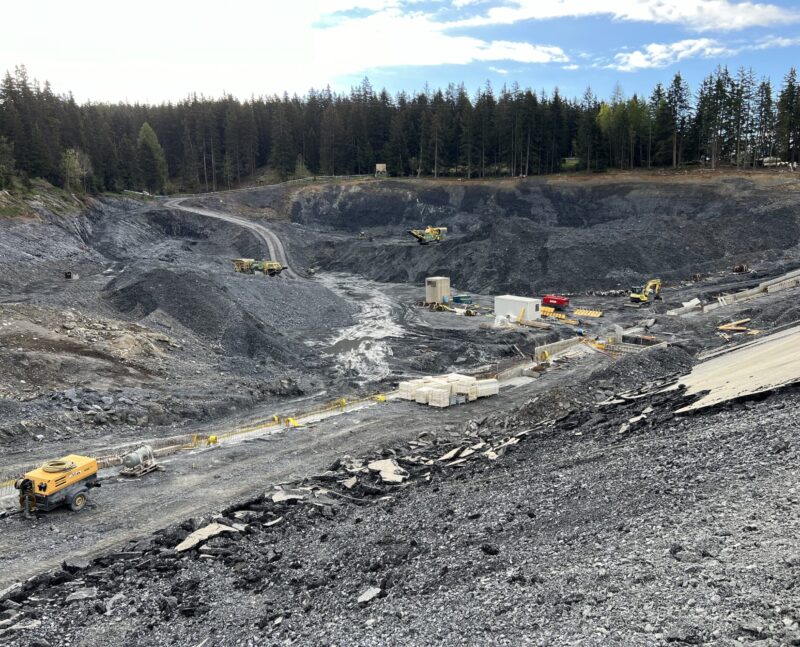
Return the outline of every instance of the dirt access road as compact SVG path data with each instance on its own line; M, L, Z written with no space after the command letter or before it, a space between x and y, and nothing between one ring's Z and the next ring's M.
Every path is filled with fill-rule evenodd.
M64 560L85 559L111 551L128 540L146 536L158 529L189 518L224 508L234 502L261 494L274 484L301 479L307 476L322 473L337 458L347 454L354 456L414 439L424 430L436 436L460 432L468 420L512 409L571 372L567 370L556 372L523 386L504 388L499 396L444 410L434 410L411 403L397 401L330 418L308 428L287 430L244 441L177 455L165 461L166 470L133 480L116 477L115 469L91 495L91 505L78 514L63 509L44 514L37 519L26 519L19 514L0 520L0 590L14 582L57 566Z
M168 199L163 205L168 208L172 208L230 222L250 230L258 236L267 246L271 260L275 260L288 267L282 274L287 277L293 279L302 278L289 266L288 257L282 242L276 234L262 224L226 213L199 207L189 207L182 204L187 198Z

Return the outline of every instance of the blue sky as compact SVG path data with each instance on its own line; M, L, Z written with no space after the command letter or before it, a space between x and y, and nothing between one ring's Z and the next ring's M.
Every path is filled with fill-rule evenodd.
M230 0L222 6L217 0L195 0L191 6L159 0L139 0L135 12L121 4L98 0L82 0L80 13L62 0L40 0L6 6L3 15L15 28L0 38L0 70L26 64L32 77L50 80L56 92L73 91L78 100L159 102L180 100L192 92L215 97L227 92L244 99L253 95L305 93L311 86L346 91L367 75L375 88L410 92L464 82L471 94L488 80L498 89L504 84L551 91L556 86L568 97L581 96L588 85L601 97L608 97L617 82L627 95L649 92L658 80L667 83L678 70L695 89L701 79L718 65L753 67L757 74L771 77L777 86L790 66L800 66L800 2L749 0L374 0Z
M486 42L505 41L558 48L562 54L540 62L509 59L470 62L465 64L375 67L364 70L374 86L411 91L425 86L442 87L451 81L464 83L471 92L489 80L496 89L516 82L521 87L550 91L557 86L566 97L581 96L588 85L601 97L609 97L618 82L627 95L649 93L658 81L666 83L679 71L693 89L718 65L727 65L733 72L741 66L753 68L758 76L768 76L779 83L790 66L800 67L800 4L782 0L770 3L718 2L575 2L562 2L561 15L552 16L553 10L538 11L537 5L560 4L546 1L518 2L489 0L456 6L448 2L414 2L403 5L406 12L430 12L431 20L451 24L466 23L464 27L454 26L446 29L445 34L469 36ZM518 12L503 20L491 20L491 10L506 7ZM650 14L647 7L661 5L671 9L666 17ZM350 84L359 82L359 74L342 76ZM706 4L704 15L697 15L692 8ZM363 9L358 19L365 20Z

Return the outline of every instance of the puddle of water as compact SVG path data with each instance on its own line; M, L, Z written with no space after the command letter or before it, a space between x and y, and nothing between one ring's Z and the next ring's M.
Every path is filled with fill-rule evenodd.
M316 277L326 287L340 296L355 303L359 311L356 316L357 324L339 330L335 336L319 345L324 354L335 357L337 369L343 374L357 376L358 381L365 382L383 379L391 374L389 360L394 355L389 340L404 337L405 329L394 321L393 316L395 305L391 299L379 289L378 285L351 275L341 274L321 274Z

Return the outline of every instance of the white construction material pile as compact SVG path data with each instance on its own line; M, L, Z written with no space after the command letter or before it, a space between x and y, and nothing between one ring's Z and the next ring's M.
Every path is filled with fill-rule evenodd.
M498 380L494 379L479 380L474 377L454 373L442 376L430 376L399 383L399 395L400 399L415 401L420 404L443 408L457 403L474 401L480 397L487 397L499 394L499 385Z

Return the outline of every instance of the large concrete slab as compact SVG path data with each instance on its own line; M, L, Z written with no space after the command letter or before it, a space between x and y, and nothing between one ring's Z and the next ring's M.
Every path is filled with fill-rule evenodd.
M696 365L690 374L681 379L680 383L686 385L688 395L709 391L706 395L696 402L678 411L681 412L699 409L740 397L764 392L800 381L800 325L753 341Z

